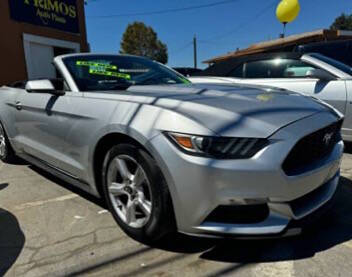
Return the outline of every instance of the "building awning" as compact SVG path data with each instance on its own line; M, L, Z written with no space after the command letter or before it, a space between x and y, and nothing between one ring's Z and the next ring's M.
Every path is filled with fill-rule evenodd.
M348 39L352 39L352 31L334 30L330 30L323 29L315 31L308 32L277 39L273 40L256 43L245 49L239 50L222 55L203 61L203 63L211 64L215 63L231 58L243 56L253 54L266 52L278 50L283 49L286 47L309 43L316 42Z

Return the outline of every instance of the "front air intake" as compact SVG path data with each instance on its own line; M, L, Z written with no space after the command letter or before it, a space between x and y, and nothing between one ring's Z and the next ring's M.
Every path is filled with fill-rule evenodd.
M223 223L230 224L252 224L261 222L265 220L269 215L269 209L267 204L254 204L252 205L237 205L227 206L221 205L211 212L204 221L207 222Z

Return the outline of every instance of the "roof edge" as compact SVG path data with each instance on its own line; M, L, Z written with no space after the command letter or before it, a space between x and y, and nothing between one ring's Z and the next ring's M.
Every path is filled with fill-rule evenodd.
M220 55L210 59L203 61L203 63L209 63L207 64L218 62L229 58L265 52L271 50L280 48L284 46L288 46L300 43L307 42L305 43L313 42L320 39L331 40L336 40L350 38L352 39L352 31L320 29L314 31L297 34L282 38L280 38L268 41L259 42L251 45L247 48L229 53L224 55Z

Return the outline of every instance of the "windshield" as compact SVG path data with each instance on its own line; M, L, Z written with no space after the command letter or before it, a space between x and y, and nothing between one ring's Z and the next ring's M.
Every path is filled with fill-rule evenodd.
M118 90L125 89L132 85L164 85L190 83L185 77L171 70L167 67L157 62L142 57L110 55L83 55L79 56L72 56L62 59L68 69L80 91L91 91L114 90Z
M352 68L349 66L343 63L328 57L320 54L314 53L315 54L310 54L310 56L318 59L340 70L341 71L350 75L352 75Z

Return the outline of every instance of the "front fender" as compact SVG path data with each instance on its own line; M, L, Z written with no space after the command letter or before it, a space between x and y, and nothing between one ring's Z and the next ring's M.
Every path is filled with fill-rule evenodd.
M109 123L97 131L93 136L94 140L90 142L89 155L88 153L89 165L89 177L90 183L95 183L94 170L94 158L96 149L100 141L110 134L119 134L127 136L138 142L140 144L154 157L158 151L148 142L155 137L165 131L179 132L209 136L214 135L214 133L201 125L201 124L174 111L163 108L145 104L129 103L124 103L124 105L119 105L112 116Z

